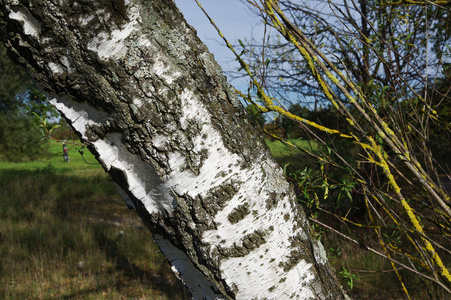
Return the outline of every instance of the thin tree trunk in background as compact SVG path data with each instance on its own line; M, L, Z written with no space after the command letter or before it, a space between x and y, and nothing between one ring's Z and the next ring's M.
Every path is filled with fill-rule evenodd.
M323 246L312 238L306 216L296 203L296 198L261 137L245 116L244 109L215 61L171 1L129 1L117 0L95 1L52 1L46 0L24 1L0 0L0 35L15 60L27 67L50 97L51 101L70 123L121 189L121 193L130 206L134 206L177 274L189 289L194 299L230 298L235 299L341 299L346 297L329 266Z

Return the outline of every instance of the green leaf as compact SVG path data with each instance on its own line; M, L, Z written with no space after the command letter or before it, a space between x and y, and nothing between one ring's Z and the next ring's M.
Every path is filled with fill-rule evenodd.
M404 40L405 41L409 39L411 38L409 37L411 37L413 33L412 32L408 34Z

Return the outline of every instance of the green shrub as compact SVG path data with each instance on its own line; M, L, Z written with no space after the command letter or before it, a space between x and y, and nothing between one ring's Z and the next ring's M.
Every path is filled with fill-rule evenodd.
M36 159L46 154L46 147L45 149L46 142L42 138L39 127L34 124L32 119L28 117L19 115L8 116L4 114L0 114L0 160L17 162L22 161L28 161Z

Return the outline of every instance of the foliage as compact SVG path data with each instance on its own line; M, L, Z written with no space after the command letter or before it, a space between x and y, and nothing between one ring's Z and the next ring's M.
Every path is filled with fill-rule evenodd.
M65 120L66 119L61 119L60 123L58 124L52 124L52 128L50 128L50 131L53 127L54 128L52 132L51 131L51 136L53 139L60 140L71 140L78 139L78 138L75 134L70 126ZM56 127L55 126L55 125L60 125Z
M34 113L41 116L45 115L48 117L57 117L58 115L55 108L47 102L46 98L43 95L35 86L32 79L26 72L24 68L11 61L3 44L0 44L0 111L6 114L19 114L28 116L32 116Z
M363 212L361 204L363 199L356 191L356 187L349 177L349 181L335 182L334 178L342 179L339 174L331 174L330 169L318 159L313 159L309 156L300 156L307 151L319 154L320 147L307 140L289 140L284 142L280 140L265 140L271 152L280 165L284 167L285 173L294 186L300 202L307 208L311 218L314 236L322 242L328 251L328 258L332 265L337 271L337 277L342 280L344 285L350 287L348 278L344 278L340 273L345 269L358 278L352 278L352 290L347 291L353 299L399 299L404 298L397 282L397 277L388 260L369 251L362 251L361 244L343 243L342 237L334 235L328 227L344 232L351 236L356 234L355 228L350 228L341 220L335 216L344 216L351 221L360 223L365 222L365 206ZM430 292L437 299L446 299L446 292L435 290L433 286L410 274L401 268L396 268L402 274L405 284L410 287L410 292L418 299L428 299ZM372 240L371 231L367 230L357 233L368 242ZM397 239L396 234L390 234L383 238L393 241ZM336 215L331 215L323 211L326 207ZM327 175L326 180L323 175Z
M450 173L451 167L451 162L450 158L451 154L451 101L442 95L449 95L451 90L451 77L446 74L446 70L444 70L445 77L436 83L436 90L429 91L432 104L436 107L437 113L440 117L440 119L430 124L429 133L429 143L432 155L433 158L437 160L437 164L441 166L440 172L446 172Z
M265 124L266 120L265 121L265 116L259 111L257 106L253 104L249 104L246 108L246 111L249 117L255 121L255 122L261 126L262 126Z
M57 117L56 110L48 103L46 99L33 84L32 80L26 73L24 69L14 64L9 58L6 53L6 48L0 43L0 133L0 159L14 161L33 160L45 154L44 148L47 141L44 134L39 134L38 125L45 131L41 124L49 117Z
M19 109L21 101L25 98L26 88L30 81L24 69L13 63L7 55L5 47L0 42L0 112L9 113L17 111Z
M282 120L282 125L283 127L290 136L290 138L297 138L301 137L303 138L307 138L307 136L302 128L299 123L289 118L282 116L280 117ZM288 111L291 113L300 117L307 119L309 119L311 115L311 111L307 108L303 106L299 103L298 103L290 105Z
M56 111L55 107L48 102L46 97L34 86L30 85L28 88L28 97L23 104L25 111L26 115L36 115L42 118L49 118L56 119L59 117L59 113Z
M354 274L350 272L350 271L343 267L341 272L340 270L339 274L344 278L342 279L346 280L348 285L350 289L353 289L354 285L354 280L356 280L358 279L357 275Z
M31 118L22 115L12 114L12 115L0 113L0 160L5 160L17 162L18 161L27 161L36 159L46 154L45 142L38 128Z

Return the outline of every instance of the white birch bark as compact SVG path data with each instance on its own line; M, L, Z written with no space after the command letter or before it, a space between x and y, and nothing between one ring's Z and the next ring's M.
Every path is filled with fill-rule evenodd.
M312 239L308 223L280 169L271 157L265 144L245 115L243 108L212 57L171 1L108 0L100 1L0 0L0 36L15 59L27 67L49 96L51 101L70 123L117 184L129 205L134 207L154 236L156 242L171 263L174 271L189 289L194 299L341 299L346 297L327 261L325 250L320 243Z

